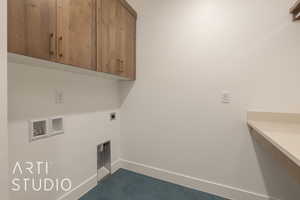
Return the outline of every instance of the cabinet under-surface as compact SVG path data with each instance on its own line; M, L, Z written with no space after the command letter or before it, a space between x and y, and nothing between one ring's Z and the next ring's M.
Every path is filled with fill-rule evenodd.
M290 12L293 16L293 20L295 21L300 20L300 0L296 0L292 7L290 8Z
M107 73L122 77L128 80L135 80L136 56L136 24L137 14L129 4L124 0L21 0L8 0L8 51L17 54L73 66L93 71Z

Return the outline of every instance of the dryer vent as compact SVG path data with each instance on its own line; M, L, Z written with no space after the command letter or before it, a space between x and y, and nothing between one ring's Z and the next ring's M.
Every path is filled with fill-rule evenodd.
M97 171L98 177L97 175L98 183L99 183L105 178L111 175L111 143L109 140L108 142L101 144L97 146Z

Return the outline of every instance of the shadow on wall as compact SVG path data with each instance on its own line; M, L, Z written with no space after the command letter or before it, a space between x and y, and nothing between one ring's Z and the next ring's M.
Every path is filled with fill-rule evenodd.
M125 102L131 91L135 83L136 82L130 81L120 81L120 106L122 106L124 102Z
M252 136L252 141L258 161L259 165L263 178L266 190L269 196L282 200L295 200L295 197L300 196L299 184L296 181L288 172L287 169L282 166L279 161L275 160L272 156L270 152L269 152L256 142Z
M119 81L84 75L36 67L27 66L13 63L8 63L8 85L9 121L24 120L46 117L51 116L93 112L113 110L118 109L120 106ZM58 97L61 93L62 97Z

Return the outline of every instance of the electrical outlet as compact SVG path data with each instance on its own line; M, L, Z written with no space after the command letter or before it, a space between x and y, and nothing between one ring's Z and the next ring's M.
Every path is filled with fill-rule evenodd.
M63 104L64 102L64 95L63 91L59 90L55 90L55 104Z
M223 91L222 94L222 103L227 104L231 103L231 96L230 92L226 91Z

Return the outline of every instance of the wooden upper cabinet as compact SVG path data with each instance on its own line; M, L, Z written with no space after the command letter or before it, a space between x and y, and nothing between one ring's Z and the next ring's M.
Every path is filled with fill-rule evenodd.
M293 20L296 21L300 20L300 0L297 0L290 9L290 12L293 16Z
M136 54L136 22L137 14L129 5L125 0L8 0L8 51L14 53L79 67L95 71L103 72L116 75L131 80L135 80Z
M55 59L56 43L55 45L56 31L56 0L8 0L8 51L14 53L20 54L32 57L44 59L51 60Z
M119 0L100 0L97 5L98 9L98 13L97 18L98 24L97 28L98 40L98 69L99 71L112 74L119 75L119 67L120 63L119 52L119 46L120 40L118 37L118 25L120 16L119 13L120 7Z
M119 37L121 41L120 42L120 62L121 60L120 69L120 75L132 80L136 80L136 16L132 14L134 13L129 12L128 8L121 6L120 15L121 13L120 26L120 35Z
M62 63L76 66L93 70L96 70L96 45L97 47L96 38L96 0L58 0L58 40L57 44L58 54L58 61Z
M133 10L125 1L119 0L101 0L97 7L98 7L98 24L97 28L98 48L98 63L98 71L99 71L116 75L132 80L135 80L135 66L136 36L135 38L136 30L136 14Z

